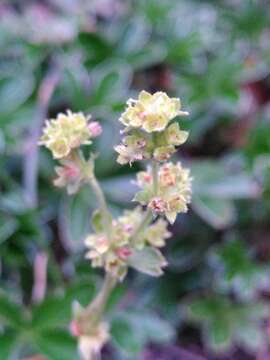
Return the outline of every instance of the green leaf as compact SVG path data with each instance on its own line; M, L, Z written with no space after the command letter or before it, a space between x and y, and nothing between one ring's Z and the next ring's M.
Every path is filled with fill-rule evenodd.
M151 192L147 190L142 190L138 192L135 195L133 200L142 204L147 204L149 201L151 197Z
M4 324L10 325L11 326L15 328L20 328L23 322L21 315L22 313L22 308L18 305L10 301L10 299L4 295L0 294L0 321Z
M227 227L233 223L235 219L235 208L233 202L229 200L225 199L213 198L205 196L194 196L192 200L192 207L208 224L217 229L223 229Z
M81 33L79 36L79 41L80 45L84 48L86 56L86 61L87 65L91 66L97 64L98 64L105 60L113 54L113 48L112 46L106 39L96 32L89 32L85 33Z
M55 330L51 329L48 331L44 331L35 335L34 339L36 344L42 354L46 356L51 360L79 360L77 353L76 340L69 335L68 331L62 330Z
M12 359L12 353L14 352L15 348L16 337L16 333L10 331L0 335L0 356L1 360L8 360Z
M117 86L118 78L119 80L119 76L116 72L112 72L110 73L105 75L94 94L91 97L91 103L92 105L96 105L100 104L105 101L106 101L106 98L113 95L115 86Z
M56 298L48 298L41 304L37 307L33 309L32 327L40 329L53 328L59 326L67 325L71 318L71 302L64 298L60 299Z
M92 219L92 226L95 232L98 233L103 231L104 229L103 223L102 220L102 215L100 211L101 210L96 210L93 212Z
M95 291L95 287L94 283L91 279L81 280L77 282L79 283L72 284L66 289L65 294L61 297L51 297L46 299L39 305L34 308L32 314L32 328L45 329L60 327L68 325L71 320L72 314L72 304L75 300L84 306L90 302L94 295Z
M135 269L143 273L153 276L159 276L163 274L162 268L167 265L166 259L163 256L160 251L152 247L146 247L142 250L134 250L133 254L129 257L128 262L129 265Z
M136 353L140 352L147 342L166 343L172 340L175 335L174 330L170 324L155 314L138 309L140 310L122 312L116 315L112 322L111 333L113 339L117 346L129 353Z
M231 330L230 323L225 317L219 317L221 318L216 318L211 322L211 326L209 328L206 332L207 332L206 336L208 337L210 343L210 347L215 350L223 350L229 348L231 344L233 335Z
M3 114L9 113L15 110L25 102L32 93L34 86L34 81L31 73L27 74L18 74L13 78L8 78L0 87L0 113Z
M133 332L132 325L127 319L122 318L118 318L113 321L111 327L111 334L115 343L118 346L125 351L131 353L139 353L142 349L144 345L144 342L141 336L139 336Z
M7 240L10 236L14 234L17 229L19 225L17 220L15 218L9 217L2 217L0 220L0 244Z

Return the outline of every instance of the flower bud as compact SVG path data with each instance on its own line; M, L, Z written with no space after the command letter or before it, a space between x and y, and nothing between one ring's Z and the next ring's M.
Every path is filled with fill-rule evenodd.
M71 331L72 336L76 337L80 337L78 336L82 335L81 330L77 321L76 320L72 320L69 327L70 329L70 333Z
M102 129L101 125L97 122L90 122L88 126L88 127L90 131L91 137L97 137L102 133Z

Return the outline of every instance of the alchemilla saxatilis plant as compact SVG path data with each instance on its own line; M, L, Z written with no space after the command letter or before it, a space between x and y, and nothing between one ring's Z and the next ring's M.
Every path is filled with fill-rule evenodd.
M115 286L124 280L130 267L146 274L154 276L161 276L167 262L160 249L165 246L171 235L166 225L174 223L178 213L186 212L191 199L191 179L189 169L184 168L180 162L174 163L169 159L187 139L188 133L182 130L175 118L189 114L181 110L180 99L168 97L164 92L149 93L142 90L137 99L129 99L125 110L119 119L123 126L121 144L116 146L117 162L123 165L139 161L148 162L146 170L138 172L136 181L139 190L133 199L137 206L132 210L126 210L119 218L113 218L109 210L103 192L95 175L95 154L85 157L82 151L83 145L91 145L94 138L101 135L102 129L99 123L81 113L74 113L68 110L66 114L61 113L54 119L46 121L40 143L48 148L59 164L55 169L57 176L54 182L54 186L66 188L69 195L77 192L83 184L89 184L96 196L99 204L92 216L92 227L94 232L85 238L86 258L90 260L92 267L104 268L105 276L103 286L93 301L85 308L76 303L74 307L74 318L71 323L72 334L77 337L80 354L86 360L100 359L100 350L109 339L109 325L104 318L104 313L108 299Z

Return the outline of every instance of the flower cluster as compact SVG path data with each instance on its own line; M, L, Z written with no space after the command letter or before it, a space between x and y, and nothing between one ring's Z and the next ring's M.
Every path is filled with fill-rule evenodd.
M109 337L107 324L102 319L105 306L109 295L117 282L123 280L129 267L153 276L160 276L167 263L160 250L171 235L167 228L168 224L167 220L172 224L175 220L178 213L187 211L187 207L191 197L191 177L188 169L183 168L180 162L175 164L168 161L175 152L177 147L185 142L188 136L187 132L182 130L174 118L188 113L181 110L180 99L170 98L163 92L158 92L152 95L142 90L137 100L130 99L127 103L127 107L119 120L126 126L121 144L115 147L118 154L117 161L121 164L125 164L140 160L151 160L151 168L137 173L137 184L141 189L134 198L141 205L132 210L126 210L119 218L113 219L108 208L103 192L94 174L94 160L93 153L87 160L79 149L82 145L91 144L91 139L101 134L101 126L96 122L89 122L90 117L86 117L81 113L73 113L69 111L65 114L59 114L55 120L47 121L40 143L50 149L54 158L58 159L61 165L55 168L58 177L54 180L55 187L66 187L69 194L76 192L82 183L88 182L96 196L99 206L92 216L92 227L94 232L88 235L85 240L85 244L88 250L86 256L91 262L93 267L102 267L106 273L104 284L99 293L91 303L85 308L81 308L71 325L72 334L78 337L79 349L84 359L89 359L89 354L100 353L101 348L107 341Z
M183 168L180 162L174 164L170 162L161 166L158 171L158 184L156 194L153 190L153 177L150 169L137 173L137 184L142 190L136 194L135 199L143 205L146 205L157 214L164 214L171 224L174 222L178 213L187 211L187 205L190 201L191 197L191 178L189 169Z
M165 245L165 240L170 237L170 233L167 229L167 223L162 219L158 219L155 223L148 225L142 229L139 236L133 239L133 235L139 225L143 220L144 212L139 206L133 210L126 210L119 218L112 221L112 228L108 236L106 229L99 225L99 226L94 225L95 230L99 230L95 234L91 234L87 236L85 243L89 250L85 256L92 261L92 267L102 267L114 277L116 277L121 280L125 277L130 260L136 251L141 251L146 247L151 247L158 248Z
M59 113L56 119L46 120L46 125L43 131L43 135L40 140L40 145L46 146L52 152L54 159L62 159L68 157L72 150L86 144L91 144L91 138L98 136L101 132L101 128L99 124L95 122L89 122L91 116L85 117L83 113L73 113L68 110L67 114Z
M181 130L177 122L171 123L174 118L179 115L187 115L187 112L180 111L180 100L175 98L170 99L164 92L158 92L153 95L143 91L139 95L138 100L129 100L127 103L127 108L120 119L123 124L127 126L124 132L129 134L122 139L122 143L114 148L119 154L117 161L118 163L123 164L131 163L138 160L144 160L149 159L153 156L154 159L160 162L167 161L176 150L176 146L182 145L187 140L188 132Z
M45 128L43 130L43 134L40 140L39 144L47 147L52 153L54 158L59 159L60 165L55 167L55 171L57 175L54 181L54 186L67 189L68 194L73 194L77 192L82 184L87 180L87 176L93 171L91 161L86 162L86 169L78 155L74 150L78 149L82 145L91 144L91 139L101 135L102 129L99 123L95 121L89 122L91 116L85 117L83 113L73 113L68 110L67 114L59 113L56 119L48 120L47 119Z
M157 92L152 95L145 91L141 91L139 95L137 100L132 99L128 100L127 105L128 105L125 111L121 116L120 121L126 126L134 128L140 128L144 130L148 133L151 133L155 131L161 131L165 129L169 122L169 121L179 115L188 115L188 113L181 111L181 104L179 98L169 98L166 93L162 92Z

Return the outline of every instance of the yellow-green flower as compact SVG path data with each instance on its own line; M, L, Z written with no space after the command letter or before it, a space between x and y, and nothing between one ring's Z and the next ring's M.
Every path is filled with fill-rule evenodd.
M130 164L135 161L149 159L151 155L151 148L152 144L151 140L136 131L132 134L124 137L121 144L114 147L115 151L119 154L117 160L121 165L129 163Z
M121 116L120 121L126 126L136 128L141 128L149 133L156 131L163 131L167 126L170 121L175 117L179 115L188 115L188 113L181 111L181 104L179 98L170 98L166 93L162 92L157 92L153 94L153 95L145 91L141 91L138 96L138 100L130 99L127 103L127 107L125 111Z
M167 146L162 146L155 149L154 152L153 157L154 155L154 159L160 162L166 161L174 154L176 150L174 146L172 145L165 145Z
M166 239L168 239L171 235L167 228L167 222L160 218L153 224L146 228L144 235L147 242L151 245L155 247L163 247L165 244Z
M79 166L75 162L70 160L71 159L66 159L61 161L61 166L57 166L55 167L55 171L58 177L54 179L54 185L59 188L66 187L69 195L76 193L79 189L84 180Z
M52 151L53 157L58 159L66 158L70 154L71 150L77 148L82 145L91 144L90 138L94 137L92 133L92 129L88 122L89 122L90 117L85 117L84 113L73 113L68 110L66 114L61 113L57 115L57 118L46 122L45 128L43 130L43 134L40 140L40 144L45 146Z
M158 186L157 193L153 195L153 180L150 169L146 171L139 172L137 176L137 185L143 189L135 196L135 200L139 201L142 205L146 205L155 212L159 214L164 214L171 224L175 221L177 213L184 212L188 210L187 206L190 202L191 198L191 178L189 169L183 168L180 162L174 164L170 162L161 166L158 172Z
M166 138L169 145L173 145L177 146L181 145L186 142L186 141L188 137L188 132L186 131L180 130L179 124L176 122L172 124L166 129Z
M102 267L112 276L122 281L127 272L130 256L131 258L136 251L140 251L146 247L163 247L166 239L171 235L167 229L167 223L162 219L157 220L154 224L146 224L137 237L133 240L133 235L136 231L138 227L143 221L145 214L141 206L131 210L124 211L123 215L118 218L113 220L112 227L109 240L105 233L101 232L87 236L85 244L89 249L85 257L92 261L91 262L93 267Z

